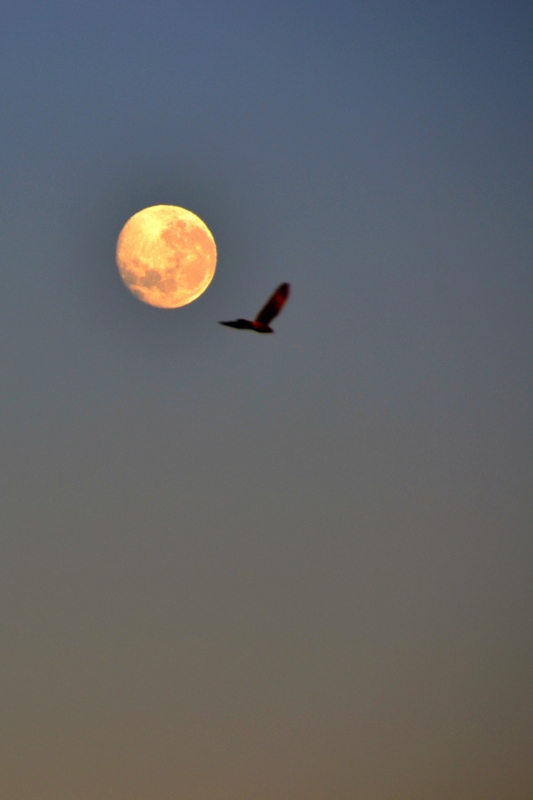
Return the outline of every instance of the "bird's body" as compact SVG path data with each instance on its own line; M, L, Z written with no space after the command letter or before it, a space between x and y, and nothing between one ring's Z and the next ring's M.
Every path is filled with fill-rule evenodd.
M243 319L236 319L238 320L224 322L220 322L220 324L239 329L245 329L254 330L261 333L274 333L273 329L268 326L256 321L251 321Z
M241 318L233 321L219 322L223 325L240 329L246 329L253 330L259 333L275 333L269 324L280 312L288 298L290 291L290 285L287 283L283 283L277 289L253 321L246 320Z

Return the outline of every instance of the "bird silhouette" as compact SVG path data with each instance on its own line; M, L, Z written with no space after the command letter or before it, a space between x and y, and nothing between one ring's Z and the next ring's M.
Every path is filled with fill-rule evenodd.
M280 312L289 297L290 287L290 283L282 283L275 291L268 301L253 321L242 319L238 319L233 321L221 322L219 324L240 329L246 329L253 330L259 333L275 333L269 324Z

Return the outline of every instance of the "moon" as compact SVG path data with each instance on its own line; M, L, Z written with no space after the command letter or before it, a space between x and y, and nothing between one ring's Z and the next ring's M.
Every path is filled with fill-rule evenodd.
M212 281L216 269L217 253L214 237L204 222L192 212L178 206L158 205L143 209L132 216L123 227L117 240L116 261L122 280L133 295L143 302L159 308L176 308L189 304L202 295Z

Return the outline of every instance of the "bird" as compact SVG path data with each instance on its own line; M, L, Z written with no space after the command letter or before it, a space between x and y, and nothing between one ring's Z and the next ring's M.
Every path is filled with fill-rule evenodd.
M253 321L242 319L231 321L220 322L219 324L239 329L246 329L253 330L259 333L274 333L274 330L268 325L280 312L289 297L290 287L290 283L282 283L275 291L268 301Z

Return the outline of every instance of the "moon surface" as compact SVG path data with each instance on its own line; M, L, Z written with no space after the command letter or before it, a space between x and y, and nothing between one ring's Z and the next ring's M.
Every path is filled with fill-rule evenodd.
M178 206L158 205L143 209L131 217L122 228L117 242L116 259L121 278L133 295L143 302L161 308L176 308L191 303L203 293L212 281L216 269L217 253L215 241L210 231L203 221L192 212Z

